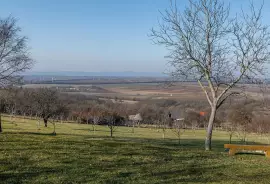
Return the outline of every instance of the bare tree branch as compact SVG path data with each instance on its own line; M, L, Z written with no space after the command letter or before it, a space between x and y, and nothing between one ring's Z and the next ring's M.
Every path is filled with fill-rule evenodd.
M11 83L11 84L15 83L20 79L17 75L26 70L30 69L34 63L32 59L28 50L27 43L27 37L20 35L21 29L17 25L17 20L11 17L3 19L0 18L0 85L4 86Z

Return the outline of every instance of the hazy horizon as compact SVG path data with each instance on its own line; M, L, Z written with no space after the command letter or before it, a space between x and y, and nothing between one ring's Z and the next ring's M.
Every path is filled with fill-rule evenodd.
M161 72L143 72L125 71L111 72L107 71L99 72L93 72L75 71L55 71L51 72L41 71L42 72L34 71L30 71L20 74L23 76L56 76L83 77L95 77L93 76L100 77L165 77L169 76Z

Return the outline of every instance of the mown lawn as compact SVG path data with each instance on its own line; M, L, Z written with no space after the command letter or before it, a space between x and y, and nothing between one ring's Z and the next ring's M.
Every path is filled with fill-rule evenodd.
M24 123L21 119L17 119L15 123L12 123L6 118L3 124L4 133L0 134L0 183L118 183L197 183L270 183L270 159L260 155L237 155L233 157L229 157L223 148L223 144L228 142L228 135L224 132L214 132L213 152L205 152L203 149L204 130L197 131L195 137L192 131L186 131L180 145L172 132L168 130L165 141L162 138L162 134L155 129L140 128L136 128L134 133L131 132L131 128L124 127L120 127L116 130L114 139L109 137L109 128L98 126L95 135L90 125L66 124L57 124L57 136L51 135L52 129L52 124L47 128L42 127L39 131L35 120L28 120ZM255 140L255 135L249 137L250 141Z

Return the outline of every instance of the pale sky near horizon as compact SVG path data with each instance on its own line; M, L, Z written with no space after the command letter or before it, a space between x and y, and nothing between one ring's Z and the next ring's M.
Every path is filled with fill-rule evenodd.
M11 15L17 18L19 26L23 28L23 34L29 37L32 56L37 61L32 71L71 71L100 72L108 71L112 72L123 71L148 72L163 72L166 67L166 61L164 58L166 51L164 47L153 45L148 35L151 28L157 26L158 20L160 16L159 11L163 11L169 4L169 0L2 0L0 8L0 17L5 17ZM241 6L246 7L250 1L248 0L224 0L230 2L232 13L240 11ZM264 19L263 20L266 24L270 24L270 0L265 0L263 12ZM179 8L184 8L187 4L188 0L178 0ZM256 6L262 3L262 0L254 0Z

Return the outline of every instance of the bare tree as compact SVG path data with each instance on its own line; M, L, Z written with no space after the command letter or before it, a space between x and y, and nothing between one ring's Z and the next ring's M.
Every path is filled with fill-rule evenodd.
M159 29L152 29L151 36L155 44L163 45L169 50L168 59L174 70L170 73L174 78L181 79L185 78L197 81L205 95L211 107L211 112L208 124L205 145L205 150L211 150L211 145L213 126L217 110L229 97L239 93L232 89L240 82L253 81L254 77L258 77L262 76L265 63L269 61L270 55L269 48L270 40L268 27L263 25L261 21L262 13L262 7L257 11L251 3L249 13L243 10L240 16L236 15L234 18L230 18L231 14L230 9L222 0L189 0L189 6L182 12L179 11L176 1L171 1L171 7L162 14L162 21L159 25Z
M5 108L7 113L9 113L11 123L16 125L15 120L14 121L15 116L18 112L20 110L21 96L22 98L21 93L22 91L18 89L10 88L8 89L6 89L6 94L7 94L5 98L6 98L6 108Z
M229 137L229 144L233 143L232 142L232 138L233 136L236 132L237 128L237 124L236 124L233 122L225 122L227 123L223 123L223 125L222 125L226 132L228 133Z
M138 114L134 115L130 115L128 118L130 122L131 120L132 124L132 133L136 132L134 131L135 129L135 123L137 125L143 120L139 112Z
M171 124L172 119L169 117L169 113L165 112L166 113L161 113L157 115L158 119L157 118L157 123L160 130L161 128L162 134L162 138L165 139L165 135L167 130L168 129L170 124Z
M181 120L174 121L173 124L172 129L173 133L177 136L178 140L178 144L180 145L181 141L181 135L184 134L185 130L185 123L184 119L179 119Z
M200 114L194 111L189 111L185 113L185 115L184 120L186 125L189 125L193 132L194 138L196 135L196 130L199 126L200 120Z
M47 127L48 122L49 118L51 118L61 116L67 112L68 111L64 104L63 103L59 98L59 96L58 91L47 88L39 88L41 89L37 89L33 95L34 102L33 104L33 108L35 108L37 115L43 119L45 127Z
M53 126L53 130L52 134L55 135L56 135L56 126L57 122L63 118L63 117L67 117L67 116L69 112L65 105L66 104L64 104L60 102L59 102L55 104L56 107L54 112L53 112L48 120Z
M229 116L229 121L232 123L233 127L232 125L233 130L235 130L236 135L242 142L246 144L247 140L247 134L249 130L249 128L252 122L253 115L251 110L247 108L243 107L239 107L230 111ZM232 130L231 131L232 133Z
M96 125L98 125L98 123L102 120L103 116L103 112L102 112L103 110L99 108L95 107L97 108L93 108L90 113L91 114L92 122L93 120L92 125L92 126L94 134L95 134L96 130Z
M55 112L54 112L52 117L50 118L50 122L53 124L54 128L53 135L56 135L56 123L60 120L62 124L62 119L63 117L67 117L69 113L69 109L67 108L66 103L62 100L59 99L55 104L56 108L55 106Z
M19 82L18 74L27 70L31 68L33 61L30 56L29 51L27 44L27 38L20 35L21 29L17 25L17 21L11 17L6 18L0 18L0 84L4 87ZM1 126L1 119L0 121L0 128ZM0 132L2 132L2 129L0 129Z
M253 122L253 125L252 130L257 133L257 134L260 135L261 140L263 137L266 141L267 139L267 143L270 144L270 139L269 134L270 130L269 115L261 114L260 114L258 115L257 116L253 118L253 121L257 123L255 125ZM256 137L259 138L259 136Z
M34 105L33 94L34 94L32 89L24 89L19 91L22 91L22 94L19 99L19 106L21 107L19 107L22 114L23 114L24 120L25 122L25 117L26 115L31 117L32 117L34 112L35 112L35 110L32 106Z
M92 124L94 135L96 131L96 125L98 125L98 124L102 118L100 117L102 116L96 115L94 116L93 117L93 124Z
M56 123L57 119L57 116L53 116L49 119L48 120L53 126L53 130L52 135L56 135L56 125L57 121Z
M1 121L2 123L1 119L2 121L1 114L2 113L3 113L6 107L6 98L7 100L6 95L7 97L6 91L2 90L0 90L0 134L2 131L2 125Z
M122 121L120 117L116 112L110 111L106 111L104 114L104 116L107 122L106 123L108 127L110 130L110 136L113 137L113 134L118 127L118 123Z

